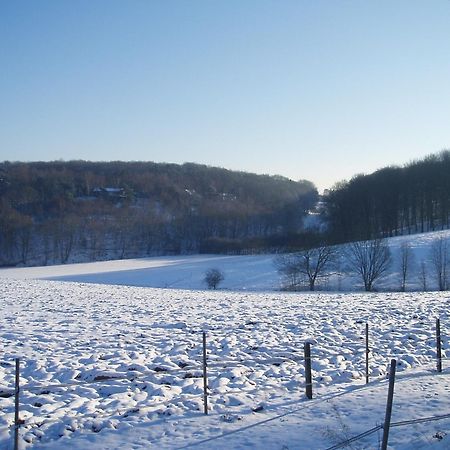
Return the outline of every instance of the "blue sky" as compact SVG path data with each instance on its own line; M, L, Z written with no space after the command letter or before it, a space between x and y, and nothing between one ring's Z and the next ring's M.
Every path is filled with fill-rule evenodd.
M357 173L367 173L389 164L401 164L450 147L450 1L272 0L183 1L179 0L52 0L0 0L0 160L144 160L174 162L195 162L259 173L280 174L295 179L310 179L323 189Z

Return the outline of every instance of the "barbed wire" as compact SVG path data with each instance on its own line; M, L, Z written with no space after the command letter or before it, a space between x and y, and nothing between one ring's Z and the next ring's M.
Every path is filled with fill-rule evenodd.
M345 447L350 444L366 437L374 433L380 431L378 430L383 429L383 426L379 425L375 427L362 433L333 446L326 449L327 450L336 450Z
M152 376L163 377L169 375L181 374L190 378L199 378L203 376L201 372L203 368L200 364L185 366L175 369L166 368L157 366L145 373L130 371L130 376L105 375L106 378L102 379L85 380L81 379L67 383L58 383L47 385L22 385L20 389L23 392L36 392L44 390L60 389L64 388L94 384L100 384L117 381L127 381L131 382L138 381L152 381L147 377ZM233 365L237 367L243 366L250 370L253 368L248 366L249 362L258 365L276 365L286 363L304 362L304 357L299 355L295 355L295 359L286 357L275 357L264 359L230 359L218 361L208 361L207 365L208 369L213 369L227 368ZM398 359L405 356L417 358L431 358L431 355L412 355L409 353L402 353L386 354L378 352L369 352L373 355L376 354L387 359L394 358ZM436 360L424 362L414 362L414 366L421 366L436 363ZM2 394L14 394L14 387L7 388L2 390ZM449 361L450 357L441 357L440 361ZM345 358L347 355L340 354L336 354L332 357L340 356ZM97 377L102 377L101 372ZM209 370L209 375L211 375L211 370Z
M381 384L384 380L374 380L372 383L357 387L352 387L345 391L344 392L332 393L306 403L299 407L277 415L249 425L223 433L217 436L213 436L178 448L183 449L193 447L232 435L273 421L281 419L287 416L313 407L318 405L354 392L360 392L365 390L372 389L374 385Z
M387 379L383 376L374 379L371 383L356 387L352 386L342 392L329 394L307 403L300 407L250 425L226 432L219 435L204 439L203 440L188 444L178 448L181 449L190 448L235 434L273 421L312 407L353 393L372 389L387 382ZM361 434L369 435L381 428L383 426L378 426ZM398 375L397 378L396 383L404 383L409 381L409 378L403 378ZM425 419L415 419L420 421ZM437 421L441 419L433 419ZM442 418L446 418L444 415ZM403 422L399 422L400 425Z
M189 371L196 370L201 371L201 367L193 369L190 368L185 370L181 369L168 370L160 371L156 370L143 374L141 373L137 374L133 374L129 377L125 376L106 376L108 378L88 380L76 380L66 383L58 383L47 385L40 384L38 385L29 385L25 384L19 387L21 392L28 392L32 393L42 391L53 390L72 387L99 384L104 384L117 381L127 381L131 382L138 381L152 381L148 378L149 375L162 377L178 373L189 373ZM3 390L2 393L7 394L14 394L14 388L12 387L7 390ZM98 376L102 376L100 373Z
M164 377L178 374L189 375L189 378L201 378L202 365L192 364L176 368L169 368L156 366L145 373L134 371L131 375L121 374L125 376L103 375L100 372L99 377L108 377L103 379L79 380L68 383L56 383L52 385L27 385L21 386L21 392L35 392L73 387L126 381L131 382L141 382L150 381L149 376ZM304 356L284 350L268 358L220 359L220 357L215 358L210 353L207 365L209 370L209 375L217 369L233 366L237 367L244 366L251 371L255 366L276 365L287 363L299 363L304 361ZM186 394L155 404L133 408L118 409L113 412L109 411L102 413L95 412L88 414L78 415L74 417L112 417L116 415L122 415L128 412L134 412L148 410L175 403L186 399L198 401L199 392L195 394ZM412 355L411 352L403 353L391 352L389 347L382 349L371 347L369 351L370 357L385 358L400 358L404 357L425 358L429 359L433 357L434 350L429 350L427 354L419 355ZM218 392L208 387L209 396L221 395L242 394L248 395L259 390L275 389L273 385L269 387L257 388L248 390L242 389L232 391ZM350 349L351 354L364 354L368 351L364 347L365 343L364 337L357 341L344 341L337 344L342 347L346 345L360 347L362 349ZM392 426L400 426L432 420L441 420L450 416L450 414L431 418L419 419L392 424ZM216 334L217 330L209 330L206 334L215 341L225 338ZM436 363L436 360L423 362L414 361L410 364L420 367ZM174 330L191 334L196 333L204 333L204 330ZM428 337L419 341L422 343L435 342L436 338ZM363 434L359 439L376 431L381 428L376 427ZM328 349L320 348L320 340L317 345L322 353L326 353ZM347 358L349 354L343 355L339 353L331 355L334 357L339 356ZM378 377L372 377L376 381L384 379L383 374ZM2 391L12 396L15 390ZM450 357L443 356L440 361L449 361ZM235 331L227 336L235 336ZM440 340L445 340L446 336L442 336ZM241 329L240 331L244 332L249 330ZM59 418L53 422L60 422ZM248 367L249 363L254 367ZM368 386L372 387L374 382Z
M402 421L394 422L390 423L390 427L398 427L430 422L434 421L438 421L450 418L450 414L443 414L445 415L434 416L423 418L414 419ZM345 447L350 444L366 437L384 428L383 424L375 427L351 438L344 441L340 443L326 449L327 450L336 450Z
M57 419L46 418L40 421L38 420L32 421L36 418L33 416L25 420L21 426L26 428L28 426L34 426L41 427L43 424L60 423L62 418L68 418L72 419L83 418L93 418L93 419L118 416L124 416L124 414L131 414L146 411L164 406L172 406L172 405L182 401L197 401L202 402L199 399L199 394L190 394L186 393L162 402L146 405L115 409L111 411L97 411L89 413L79 414L67 416L61 416ZM1 431L6 431L13 427L15 423L11 423L9 426L0 428Z

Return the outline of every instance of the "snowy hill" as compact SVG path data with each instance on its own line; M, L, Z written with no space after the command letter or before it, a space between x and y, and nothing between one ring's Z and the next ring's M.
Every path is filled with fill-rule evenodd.
M317 450L330 448L370 429L376 430L344 448L379 449L386 403L388 362L394 357L398 363L392 427L389 440L390 448L404 450L446 448L450 447L450 361L447 357L450 341L450 292L318 293L278 293L279 280L270 255L237 257L203 256L117 261L102 263L1 270L0 275L0 355L0 448L12 449L14 410L14 358L20 357L20 417L24 422L20 428L20 449L83 449L162 448L241 449L248 448ZM391 239L390 244L395 258L403 241L409 238L416 260L427 259L432 243L446 232ZM199 290L205 268L218 266L227 274L221 291ZM311 342L314 400L306 400L303 343ZM208 415L203 415L202 330L207 331ZM435 321L441 318L444 372L436 373ZM365 385L365 322L370 326L369 384ZM394 271L385 283L398 283Z
M280 289L281 281L274 264L274 255L227 256L219 255L195 255L122 260L54 266L6 269L0 270L0 278L39 279L48 279L79 282L162 288L193 289L202 289L206 287L203 280L205 271L212 267L219 268L226 276L220 287L225 290L267 291ZM450 230L398 237L388 239L392 255L392 263L388 276L377 287L382 290L399 290L400 282L400 250L403 243L409 243L412 257L410 271L407 283L407 290L423 290L419 274L422 262L426 264L429 290L438 290L431 265L431 247L438 238L450 239ZM345 272L332 276L319 288L330 291L355 291L362 290L361 281L356 277ZM345 256L341 256L341 267L345 268Z

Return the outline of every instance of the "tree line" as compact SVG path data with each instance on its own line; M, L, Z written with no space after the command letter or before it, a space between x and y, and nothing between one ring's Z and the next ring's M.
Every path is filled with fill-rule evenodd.
M308 240L307 233L299 233L306 213L317 202L318 192L311 182L304 180L296 182L280 176L259 175L190 163L181 165L146 162L122 162L55 161L51 162L0 162L0 265L65 263L72 260L85 261L153 255L204 252L239 253L289 245Z
M282 279L282 289L291 291L323 289L333 277L335 281L334 288L340 290L343 277L347 278L346 289L354 289L358 282L362 284L366 292L371 292L378 289L378 283L390 275L389 290L398 290L404 292L410 289L426 291L433 289L444 291L450 290L450 242L448 238L441 236L433 241L425 255L418 262L418 255L414 252L410 242L404 240L399 247L398 253L394 259L387 238L381 238L354 242L338 246L320 245L314 248L302 250L297 252L277 255L274 259L274 264Z
M450 227L450 151L445 151L413 162L401 167L387 167L368 175L357 175L349 181L337 183L326 197L330 239L336 242L347 242L364 239L370 239L445 229Z

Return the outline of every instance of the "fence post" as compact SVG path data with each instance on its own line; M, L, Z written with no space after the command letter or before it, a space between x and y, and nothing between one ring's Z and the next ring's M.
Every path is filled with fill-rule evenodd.
M366 384L370 383L369 382L369 351L370 353L369 344L369 325L370 324L366 323L365 328L365 337L366 349L365 351L366 355L365 366Z
M20 388L19 384L20 378L20 359L16 357L15 362L15 406L14 429L14 450L19 450L19 429L20 425L19 412L19 396Z
M203 382L204 392L203 396L204 404L204 414L207 415L208 413L208 407L207 376L207 365L206 344L206 333L207 332L203 331Z
M387 402L385 420L383 428L383 436L381 450L387 450L389 430L391 421L394 391L395 378L396 366L397 361L394 359L391 360L389 375L389 385Z
M304 345L305 370L305 388L306 396L309 400L313 398L312 385L311 361L311 345L308 341Z
M436 343L437 363L437 370L438 372L442 372L442 356L441 337L440 324L440 320L438 317L436 320Z

